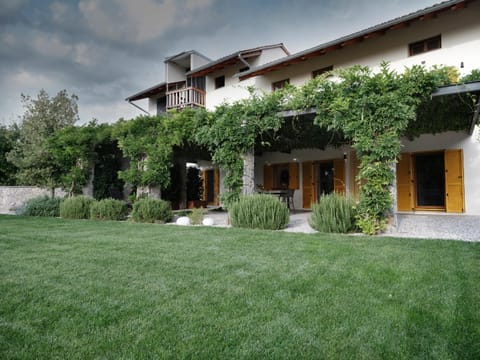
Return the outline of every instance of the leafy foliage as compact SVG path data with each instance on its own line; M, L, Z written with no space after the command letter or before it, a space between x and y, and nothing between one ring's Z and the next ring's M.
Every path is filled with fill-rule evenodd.
M330 233L348 233L353 232L356 228L356 215L355 202L351 199L335 193L332 193L321 197L318 203L312 205L312 213L309 222L312 227L319 232Z
M383 63L379 72L373 73L369 68L357 66L347 69L341 69L335 72L339 80L334 82L324 76L315 78L297 91L290 102L291 106L313 107L317 108L316 123L330 130L341 131L356 151L360 160L359 179L362 184L357 216L359 225L363 231L371 233L381 230L384 223L384 219L391 210L393 202L390 191L394 178L393 167L401 150L401 137L405 134L408 124L416 120L416 111L422 100L426 99L438 84L438 79L451 76L450 71L444 71L439 76L438 71L427 72L423 67L414 66L400 75L389 69L388 64Z
M60 174L60 180L63 188L68 192L69 196L81 193L83 188L87 183L91 175L91 171L96 157L95 146L102 141L103 132L94 120L87 125L78 127L72 125L56 132L48 141L48 149L51 153Z
M201 208L195 208L188 214L188 218L190 219L190 224L193 225L201 225L204 217L204 210Z
M212 155L212 160L225 170L224 184L227 190L226 194L222 194L222 199L227 207L238 199L242 188L243 164L242 155L250 152L258 141L263 145L267 144L264 136L280 129L284 119L278 111L286 93L282 90L269 94L258 94L250 88L250 97L231 104L223 104L216 108L213 113L205 114L203 124L198 130L196 140L201 144L207 146Z
M98 201L93 202L90 207L90 218L94 220L124 220L128 213L128 209L126 204L124 201L113 199L103 199Z
M118 172L121 179L135 186L159 186L165 189L170 183L170 171L173 161L174 148L188 144L195 131L195 109L185 109L180 112L173 112L160 116L140 116L129 121L121 120L117 123L114 132L114 136L118 141L118 145L130 162L129 169Z
M172 210L169 202L162 200L147 198L143 198L135 202L133 206L132 217L134 221L139 222L153 223L154 222L168 222L172 220L173 216Z
M0 185L4 185L11 186L16 184L16 174L18 170L16 166L12 163L7 160L7 154L12 151L16 142L19 137L19 130L18 126L14 125L9 127L1 125L0 128Z
M122 165L122 153L118 146L117 140L113 138L112 133L113 125L101 124L97 130L103 133L103 134L99 136L95 148L95 160L93 184L93 197L98 200L108 198L122 199L123 195L124 181L119 178L118 173L121 169Z
M20 211L20 215L30 216L51 217L60 217L60 206L63 200L63 199L55 197L56 198L51 198L47 196L43 196L29 199L23 206L22 210Z
M231 222L234 227L257 229L276 230L284 229L287 225L289 221L289 211L285 203L282 202L277 198L270 195L258 194L259 195L243 196L236 202L231 205L229 209L229 213Z
M78 119L77 95L68 96L66 90L61 91L54 97L50 98L46 91L41 89L36 100L22 94L22 102L25 110L20 127L20 136L12 151L7 155L7 159L19 169L17 174L18 182L24 185L34 185L42 187L54 188L61 185L61 172L48 145L48 141L60 130L74 124Z
M92 204L95 200L84 196L77 196L75 197L68 198L63 201L60 206L60 217L64 218L73 219L90 219L90 208Z

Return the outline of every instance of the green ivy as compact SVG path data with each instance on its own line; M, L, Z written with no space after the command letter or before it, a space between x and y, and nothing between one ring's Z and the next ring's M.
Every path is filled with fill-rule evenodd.
M428 70L420 66L409 67L401 74L391 71L387 63L383 63L379 71L374 73L370 68L357 66L347 69L341 69L315 78L300 87L288 86L284 89L267 94L250 89L250 97L230 104L223 103L213 111L186 109L159 117L139 117L130 121L120 121L116 127L116 137L123 152L130 160L130 168L120 173L121 178L135 186L160 185L163 189L169 185L175 149L198 146L207 148L213 162L221 167L225 173L223 180L226 190L221 199L227 206L238 200L242 188L243 164L242 155L252 151L288 151L299 146L321 148L330 145L348 143L355 149L360 161L359 175L357 181L361 182L360 199L357 209L357 223L364 233L376 233L383 228L391 211L393 202L390 190L395 178L393 169L401 151L401 137L407 136L413 137L428 132L465 129L469 126L465 120L469 111L465 104L473 104L474 97L447 97L432 101L429 96L436 87L458 81L458 71L452 67L438 67ZM301 116L286 118L281 114L283 110L297 110L301 112L312 108L316 109L314 125ZM479 70L459 81L471 81L480 79Z

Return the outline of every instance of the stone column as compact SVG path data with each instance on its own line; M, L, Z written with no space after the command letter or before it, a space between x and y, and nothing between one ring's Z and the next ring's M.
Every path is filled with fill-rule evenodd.
M393 183L390 187L390 192L393 199L393 206L390 210L392 214L392 216L390 225L395 231L397 228L397 185L396 181L397 177L396 170L396 163L392 163L391 166L392 171L394 175L394 179Z
M243 183L242 194L245 195L250 195L254 194L255 190L255 174L254 169L255 167L254 150L253 146L247 153L242 156L243 160L243 175L242 179Z

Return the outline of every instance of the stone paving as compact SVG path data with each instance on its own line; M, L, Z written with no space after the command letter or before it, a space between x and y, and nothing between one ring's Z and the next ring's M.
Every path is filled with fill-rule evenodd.
M480 216L462 215L456 215L441 213L433 214L397 214L397 229L393 228L381 236L439 239L448 239L468 241L480 241ZM311 213L307 211L291 212L290 221L287 227L284 231L288 232L307 233L317 233L308 223ZM214 226L225 227L229 226L228 216L227 212L216 211L207 213L206 217L212 218L214 222Z

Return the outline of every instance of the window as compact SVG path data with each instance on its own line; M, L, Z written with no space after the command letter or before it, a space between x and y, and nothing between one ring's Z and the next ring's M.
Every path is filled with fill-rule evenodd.
M241 73L249 70L249 67L244 67L239 69L239 73Z
M225 86L225 77L223 74L222 76L216 77L215 80L215 89L217 89L221 88Z
M333 64L332 66L328 66L320 69L318 69L312 72L312 78L314 78L327 72L333 70Z
M289 79L286 79L282 80L272 83L272 90L275 91L276 91L285 87L286 84L289 84Z
M439 35L434 37L430 38L424 40L409 44L409 55L412 56L416 55L441 48L441 35Z
M166 112L166 96L164 96L162 97L157 99L156 103L157 111L157 115L160 114L162 114Z

